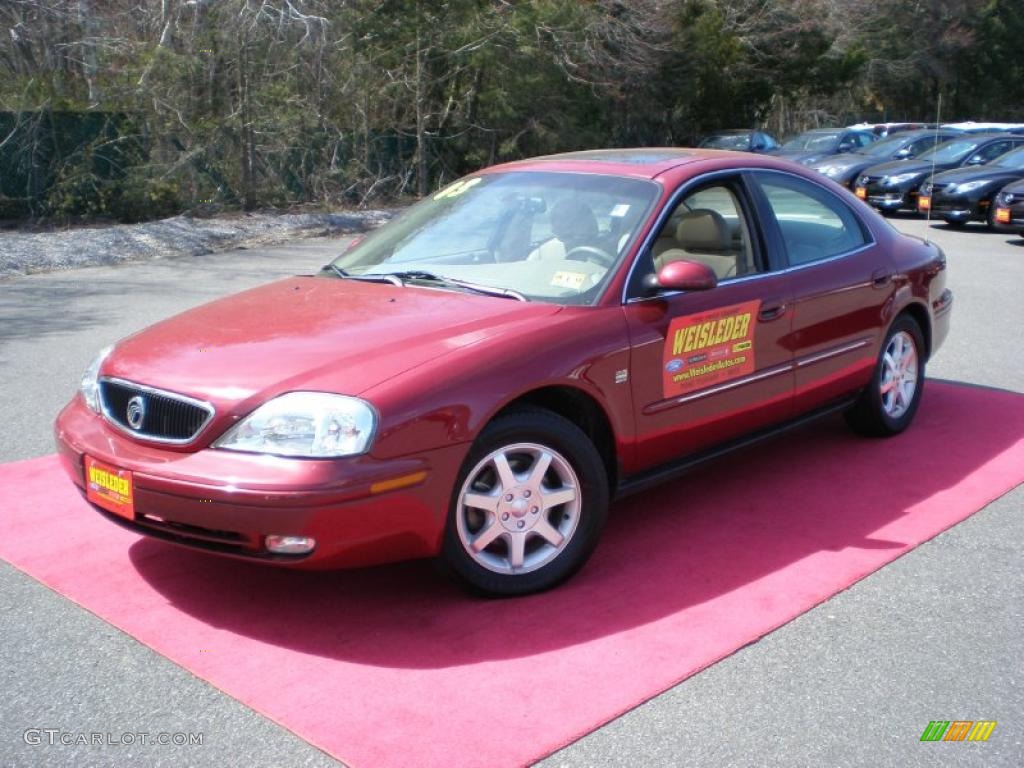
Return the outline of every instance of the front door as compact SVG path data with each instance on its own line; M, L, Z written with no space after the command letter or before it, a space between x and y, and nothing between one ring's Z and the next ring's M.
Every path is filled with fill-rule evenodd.
M624 309L631 343L630 375L637 428L635 471L646 469L788 418L792 412L792 352L788 347L792 316L788 303L788 275L776 270L755 229L751 200L741 175L725 175L688 187L637 266ZM645 295L641 277L678 258L706 263L716 274L719 285L708 290Z

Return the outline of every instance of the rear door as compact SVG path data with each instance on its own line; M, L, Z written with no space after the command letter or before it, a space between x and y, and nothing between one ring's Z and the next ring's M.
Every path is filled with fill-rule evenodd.
M787 305L788 277L775 268L758 230L744 176L731 172L688 183L665 210L660 227L641 253L630 280L624 307L631 343L630 377L637 424L636 470L657 465L787 418L792 413L792 353L788 345L792 317ZM718 286L709 290L651 294L642 281L666 263L679 259L697 260L710 266L719 278Z
M896 291L895 270L888 256L880 252L869 231L846 200L822 186L795 175L774 171L759 171L753 174L768 211L767 223L774 226L781 251L786 261L792 295L792 344L795 368L795 409L799 414L830 403L866 385L875 363L878 345L888 322L886 311Z

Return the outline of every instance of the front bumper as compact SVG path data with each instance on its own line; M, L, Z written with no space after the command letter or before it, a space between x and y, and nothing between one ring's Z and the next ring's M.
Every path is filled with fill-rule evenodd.
M948 221L965 222L984 219L987 213L987 204L984 210L978 200L964 195L951 195L941 194L937 195L933 194L930 199L931 215Z
M1015 231L1024 234L1024 202L1020 203L1015 203L1009 206L999 206L1009 211L1009 221L1005 223L996 220L996 228L1003 231Z
M867 187L867 202L873 206L882 210L895 211L907 208L916 210L917 200L917 190L881 189L874 187Z
M452 489L468 445L456 445L385 461L369 455L337 459L296 459L212 449L186 453L140 444L108 425L76 396L58 416L54 429L60 460L71 479L85 494L84 455L133 473L134 520L124 519L93 506L109 519L136 532L193 548L239 558L310 568L353 567L435 555L439 550ZM264 545L266 535L308 536L317 540L316 548L306 555L282 555L269 552Z

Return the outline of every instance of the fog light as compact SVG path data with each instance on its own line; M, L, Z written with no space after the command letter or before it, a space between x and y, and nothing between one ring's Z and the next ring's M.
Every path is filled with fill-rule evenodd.
M265 537L265 548L271 552L282 554L305 554L311 552L314 548L316 543L314 538L308 537L280 535L269 535Z

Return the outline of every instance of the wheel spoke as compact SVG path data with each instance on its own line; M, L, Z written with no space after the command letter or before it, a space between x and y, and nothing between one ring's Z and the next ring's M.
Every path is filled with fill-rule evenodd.
M539 535L543 538L550 544L556 547L560 547L565 537L546 519L542 519L533 527L533 532Z
M492 460L495 468L498 473L501 486L499 492L514 487L517 483L516 478L508 461L507 456L503 453L497 453Z
M542 507L545 511L556 506L574 501L577 497L577 492L575 488L569 487L553 491L542 493Z
M885 371L890 377L898 371L898 366L892 354L888 350L883 358Z
M880 388L880 392L884 395L890 392L895 386L895 379L891 377L886 377L883 382Z
M916 352L911 348L902 360L902 369L905 376L913 373L916 377L917 365L917 357Z
M901 386L901 399L905 407L909 407L913 397L914 389L914 383L905 379Z
M498 538L505 531L496 519L492 519L489 526L476 536L471 543L472 548L477 552L481 552Z
M513 569L522 568L525 557L526 533L511 533L509 536L509 563Z
M535 487L539 487L542 480L551 465L552 459L552 455L545 451L540 454L531 470L529 477L526 483L531 486Z
M477 493L466 493L463 499L465 505L471 507L491 512L496 512L499 500L498 496L494 496Z

